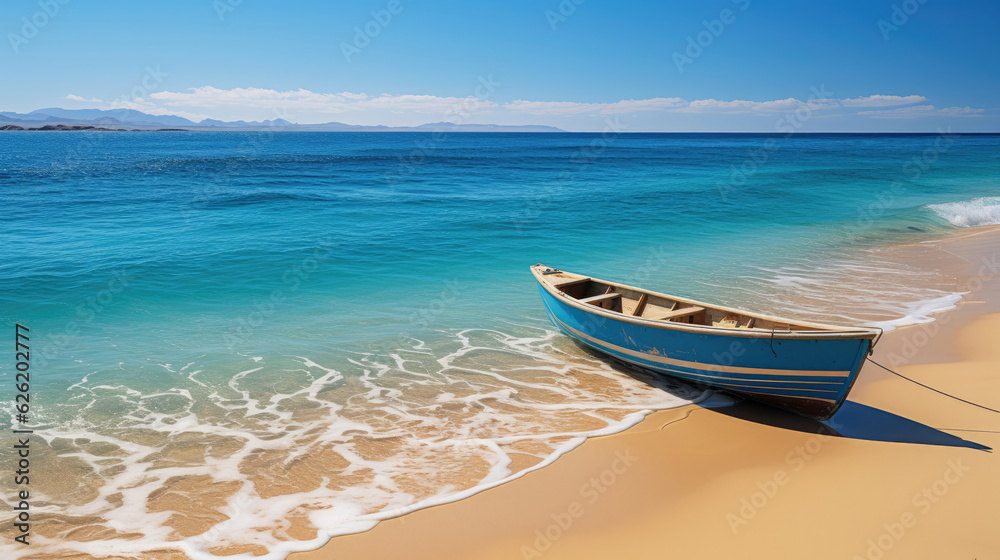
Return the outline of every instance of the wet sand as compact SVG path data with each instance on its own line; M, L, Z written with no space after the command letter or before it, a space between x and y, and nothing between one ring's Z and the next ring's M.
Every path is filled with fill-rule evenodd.
M895 376L867 363L847 403L835 417L823 424L748 402L720 409L695 405L654 413L629 431L590 440L550 465L515 481L462 500L385 521L368 532L334 538L320 550L292 555L293 560L356 558L662 558L988 558L1000 553L1000 533L996 532L1000 493L1000 415L944 396ZM936 315L936 321L889 332L880 343L872 359L907 377L991 408L1000 409L1000 227L968 229L943 241L913 246L916 257L965 279L969 292L956 308Z

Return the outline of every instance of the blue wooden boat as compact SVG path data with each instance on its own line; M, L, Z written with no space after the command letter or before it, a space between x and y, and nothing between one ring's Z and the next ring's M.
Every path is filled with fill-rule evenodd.
M554 269L540 264L531 267L549 318L562 332L589 347L632 365L743 396L819 420L831 417L845 401L865 358L882 334L881 328L844 327L788 320L704 303Z

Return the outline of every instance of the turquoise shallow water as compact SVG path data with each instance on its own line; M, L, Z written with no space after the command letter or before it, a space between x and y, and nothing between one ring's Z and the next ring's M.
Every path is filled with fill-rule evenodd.
M35 421L45 428L47 445L82 437L116 447L113 471L102 454L79 442L51 453L77 454L108 486L137 495L135 504L106 499L112 491L75 505L78 514L129 524L147 538L114 544L131 553L174 536L195 557L246 528L262 528L307 502L319 536L346 532L429 500L446 500L510 476L513 450L544 462L594 430L621 429L648 409L680 405L700 392L679 386L670 393L629 379L550 332L527 267L536 262L709 301L836 321L890 325L914 320L955 297L948 280L886 260L879 251L890 244L931 239L959 228L1000 222L1000 136L635 134L610 137L594 134L239 133L7 133L0 136L0 178L3 189L0 319L29 325L35 335ZM246 485L228 498L224 521L209 535L179 537L168 528L168 516L140 506L169 476L138 484L167 444L159 436L189 438L197 452L169 462L170 476L207 475ZM316 482L270 497L253 478L260 449L286 454L303 445L335 451L348 467L331 460L311 467L328 478L352 480L333 489ZM262 532L251 540L279 555L303 545L287 535ZM429 468L455 472L455 480L404 484L407 474ZM233 449L214 458L197 443L211 436L228 437ZM88 547L51 541L53 554ZM53 494L47 507L63 512L69 502ZM160 433L140 441L128 433ZM0 359L9 377L11 355Z

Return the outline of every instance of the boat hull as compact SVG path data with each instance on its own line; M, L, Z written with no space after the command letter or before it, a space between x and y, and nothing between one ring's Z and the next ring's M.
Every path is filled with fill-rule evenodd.
M872 342L867 338L804 336L799 332L794 336L742 336L732 331L714 333L707 329L697 330L678 329L667 326L616 318L611 314L581 309L553 295L539 283L539 290L550 320L565 334L585 345L622 361L667 375L737 394L819 420L831 417L845 400L857 376Z

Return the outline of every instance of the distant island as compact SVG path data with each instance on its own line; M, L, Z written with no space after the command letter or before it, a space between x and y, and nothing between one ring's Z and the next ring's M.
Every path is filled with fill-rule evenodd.
M109 128L86 125L49 124L33 128L27 128L16 125L9 124L0 126L0 131L106 131L110 132L115 131L131 131L135 132L142 131L184 131L187 129L171 128L157 128L141 129L119 128Z
M208 118L198 122L174 115L153 115L134 110L122 109L116 110L47 108L26 113L0 112L0 131L213 131L366 131L455 132L565 132L557 127L537 125L458 124L449 122L429 123L411 127L403 127L353 125L337 122L310 124L293 123L283 119L256 121L222 121Z

